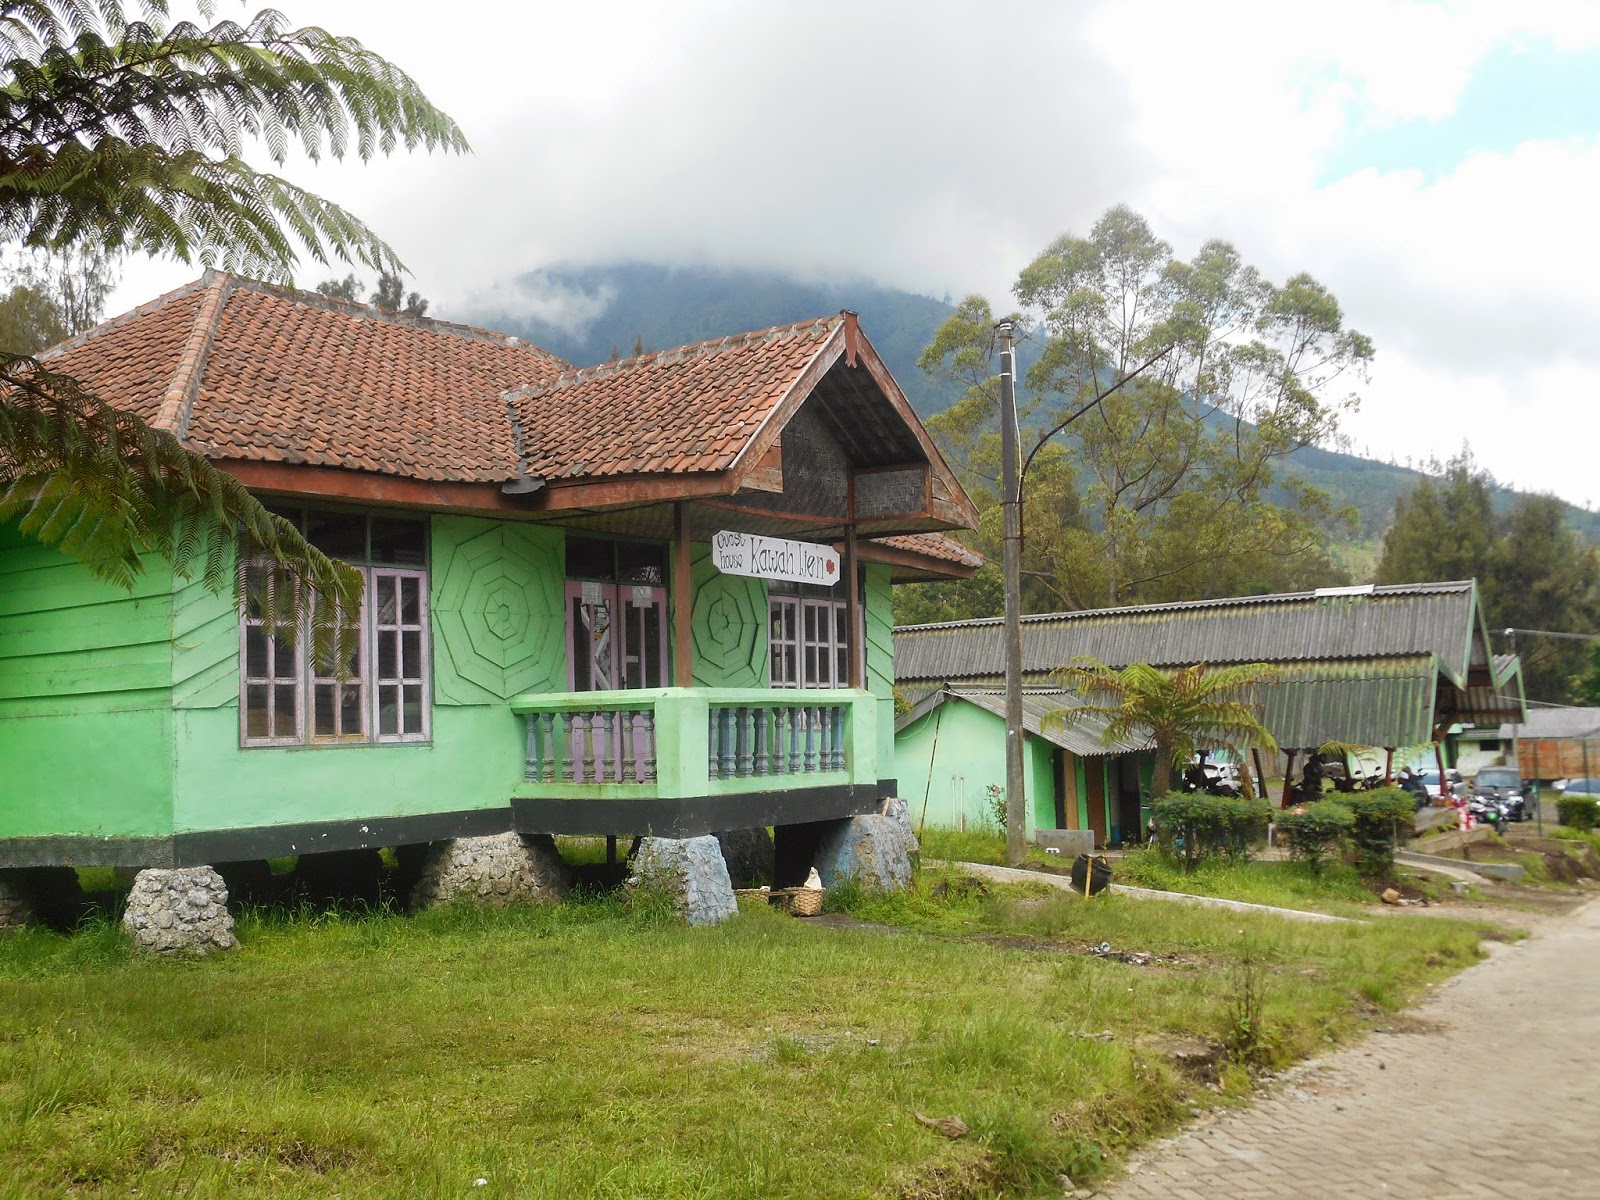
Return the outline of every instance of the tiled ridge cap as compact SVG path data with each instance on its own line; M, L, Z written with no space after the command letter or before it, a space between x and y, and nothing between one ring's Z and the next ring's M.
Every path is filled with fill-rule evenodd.
M1317 599L1317 593L1313 591L1265 594L1254 596L1213 598L1204 600L1159 602L1149 604L1031 614L1021 614L1022 624L1083 620L1172 611L1189 611L1206 608L1248 606ZM1472 589L1473 580L1460 580L1386 585L1375 585L1370 598L1381 598L1460 593ZM896 631L985 628L1003 625L1003 616L897 626Z
M280 297L304 306L405 327L410 327L527 350L563 371L573 371L573 365L521 336L481 327L383 309L373 304L346 300L320 293L234 275L234 290L247 290Z
M173 434L181 439L185 436L204 371L206 359L214 339L221 311L232 282L230 275L207 272L202 281L206 289L157 414L152 423L153 427Z
M765 329L710 339L586 368L570 368L553 380L507 391L505 395L510 400L533 398L587 382L632 372L651 366L665 366L695 358L709 357L726 351L760 342L771 342L803 332L825 330L830 332L844 321L842 315L807 319L789 324L772 326Z

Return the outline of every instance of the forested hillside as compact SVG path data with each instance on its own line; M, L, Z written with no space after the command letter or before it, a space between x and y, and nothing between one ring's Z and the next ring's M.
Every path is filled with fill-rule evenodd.
M560 308L570 315L558 321L494 308L470 314L474 322L516 333L578 365L590 366L631 354L636 345L655 350L851 309L860 313L863 327L920 414L926 417L946 407L955 397L951 386L928 378L917 365L918 357L953 309L948 302L859 281L839 283L806 282L773 272L633 263L551 267L520 277L516 286L547 308ZM1369 550L1351 555L1352 563L1365 561L1392 518L1396 497L1411 492L1421 475L1414 469L1333 451L1307 448L1292 456L1290 470L1358 511L1357 541ZM1600 545L1600 514L1567 507L1567 523L1590 540ZM1505 511L1516 493L1501 488L1494 494L1495 509ZM1443 456L1453 447L1405 447L1410 455L1435 449Z

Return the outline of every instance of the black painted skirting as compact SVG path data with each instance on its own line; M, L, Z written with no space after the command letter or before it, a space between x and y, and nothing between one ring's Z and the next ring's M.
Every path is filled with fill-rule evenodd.
M692 837L723 830L799 824L844 818L877 812L884 796L881 783L866 786L846 785L675 799L601 799L587 798L531 799L521 798L512 800L513 827L522 833L676 837Z
M505 807L399 817L359 819L183 833L168 837L101 837L74 835L0 840L0 868L47 866L183 867L265 859L282 856L403 845L508 832L592 835L691 837L722 830L798 824L837 819L876 812L883 798L895 795L894 779L867 786L848 785L682 799L515 799Z

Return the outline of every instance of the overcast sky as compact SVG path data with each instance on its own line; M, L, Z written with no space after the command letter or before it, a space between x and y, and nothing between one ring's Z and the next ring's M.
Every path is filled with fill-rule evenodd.
M1593 506L1600 498L1595 448L1600 412L1600 3L1548 0L1430 3L1342 0L1336 3L818 2L529 3L491 0L277 0L290 19L358 37L408 70L462 126L475 149L467 158L409 156L369 165L294 165L291 176L365 217L399 251L437 315L462 319L509 300L508 281L541 264L635 259L781 268L812 276L853 275L936 296L983 292L1001 307L1018 269L1060 232L1083 233L1110 204L1129 203L1184 255L1218 235L1277 280L1304 269L1328 285L1379 353L1358 414L1346 423L1357 451L1402 462L1452 454L1464 440L1499 480ZM134 305L197 273L176 263L130 263L111 311ZM310 264L300 280L309 287L330 273Z

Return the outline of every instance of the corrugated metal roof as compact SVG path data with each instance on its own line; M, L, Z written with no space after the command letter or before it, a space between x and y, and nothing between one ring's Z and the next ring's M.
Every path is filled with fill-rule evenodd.
M1281 747L1312 748L1333 741L1362 745L1398 747L1422 744L1432 740L1436 674L1431 654L1380 659L1299 664L1282 668L1278 680L1262 686L1263 722Z
M1514 727L1510 724L1502 724L1499 729L1500 737L1528 739L1600 737L1600 707L1581 707L1583 708L1531 709L1526 713L1526 720Z
M1103 738L1109 719L1098 715L1082 715L1071 727L1050 719L1051 714L1077 704L1078 698L1074 693L1056 690L1026 692L1023 697L1024 727L1028 733L1038 736L1079 756L1111 755L1153 748L1153 742L1148 738L1133 741L1119 740L1108 743ZM1004 692L992 690L950 689L945 694L974 704L1004 719L1005 711Z
M1453 682L1463 687L1476 642L1481 657L1482 622L1476 607L1476 584L1471 581L1387 586L1320 594L1313 592L1036 615L1022 618L1023 671L1045 673L1086 655L1116 668L1140 661L1155 665L1357 659L1430 653ZM897 679L953 681L991 674L1000 669L1002 627L999 618L898 628L894 635Z

